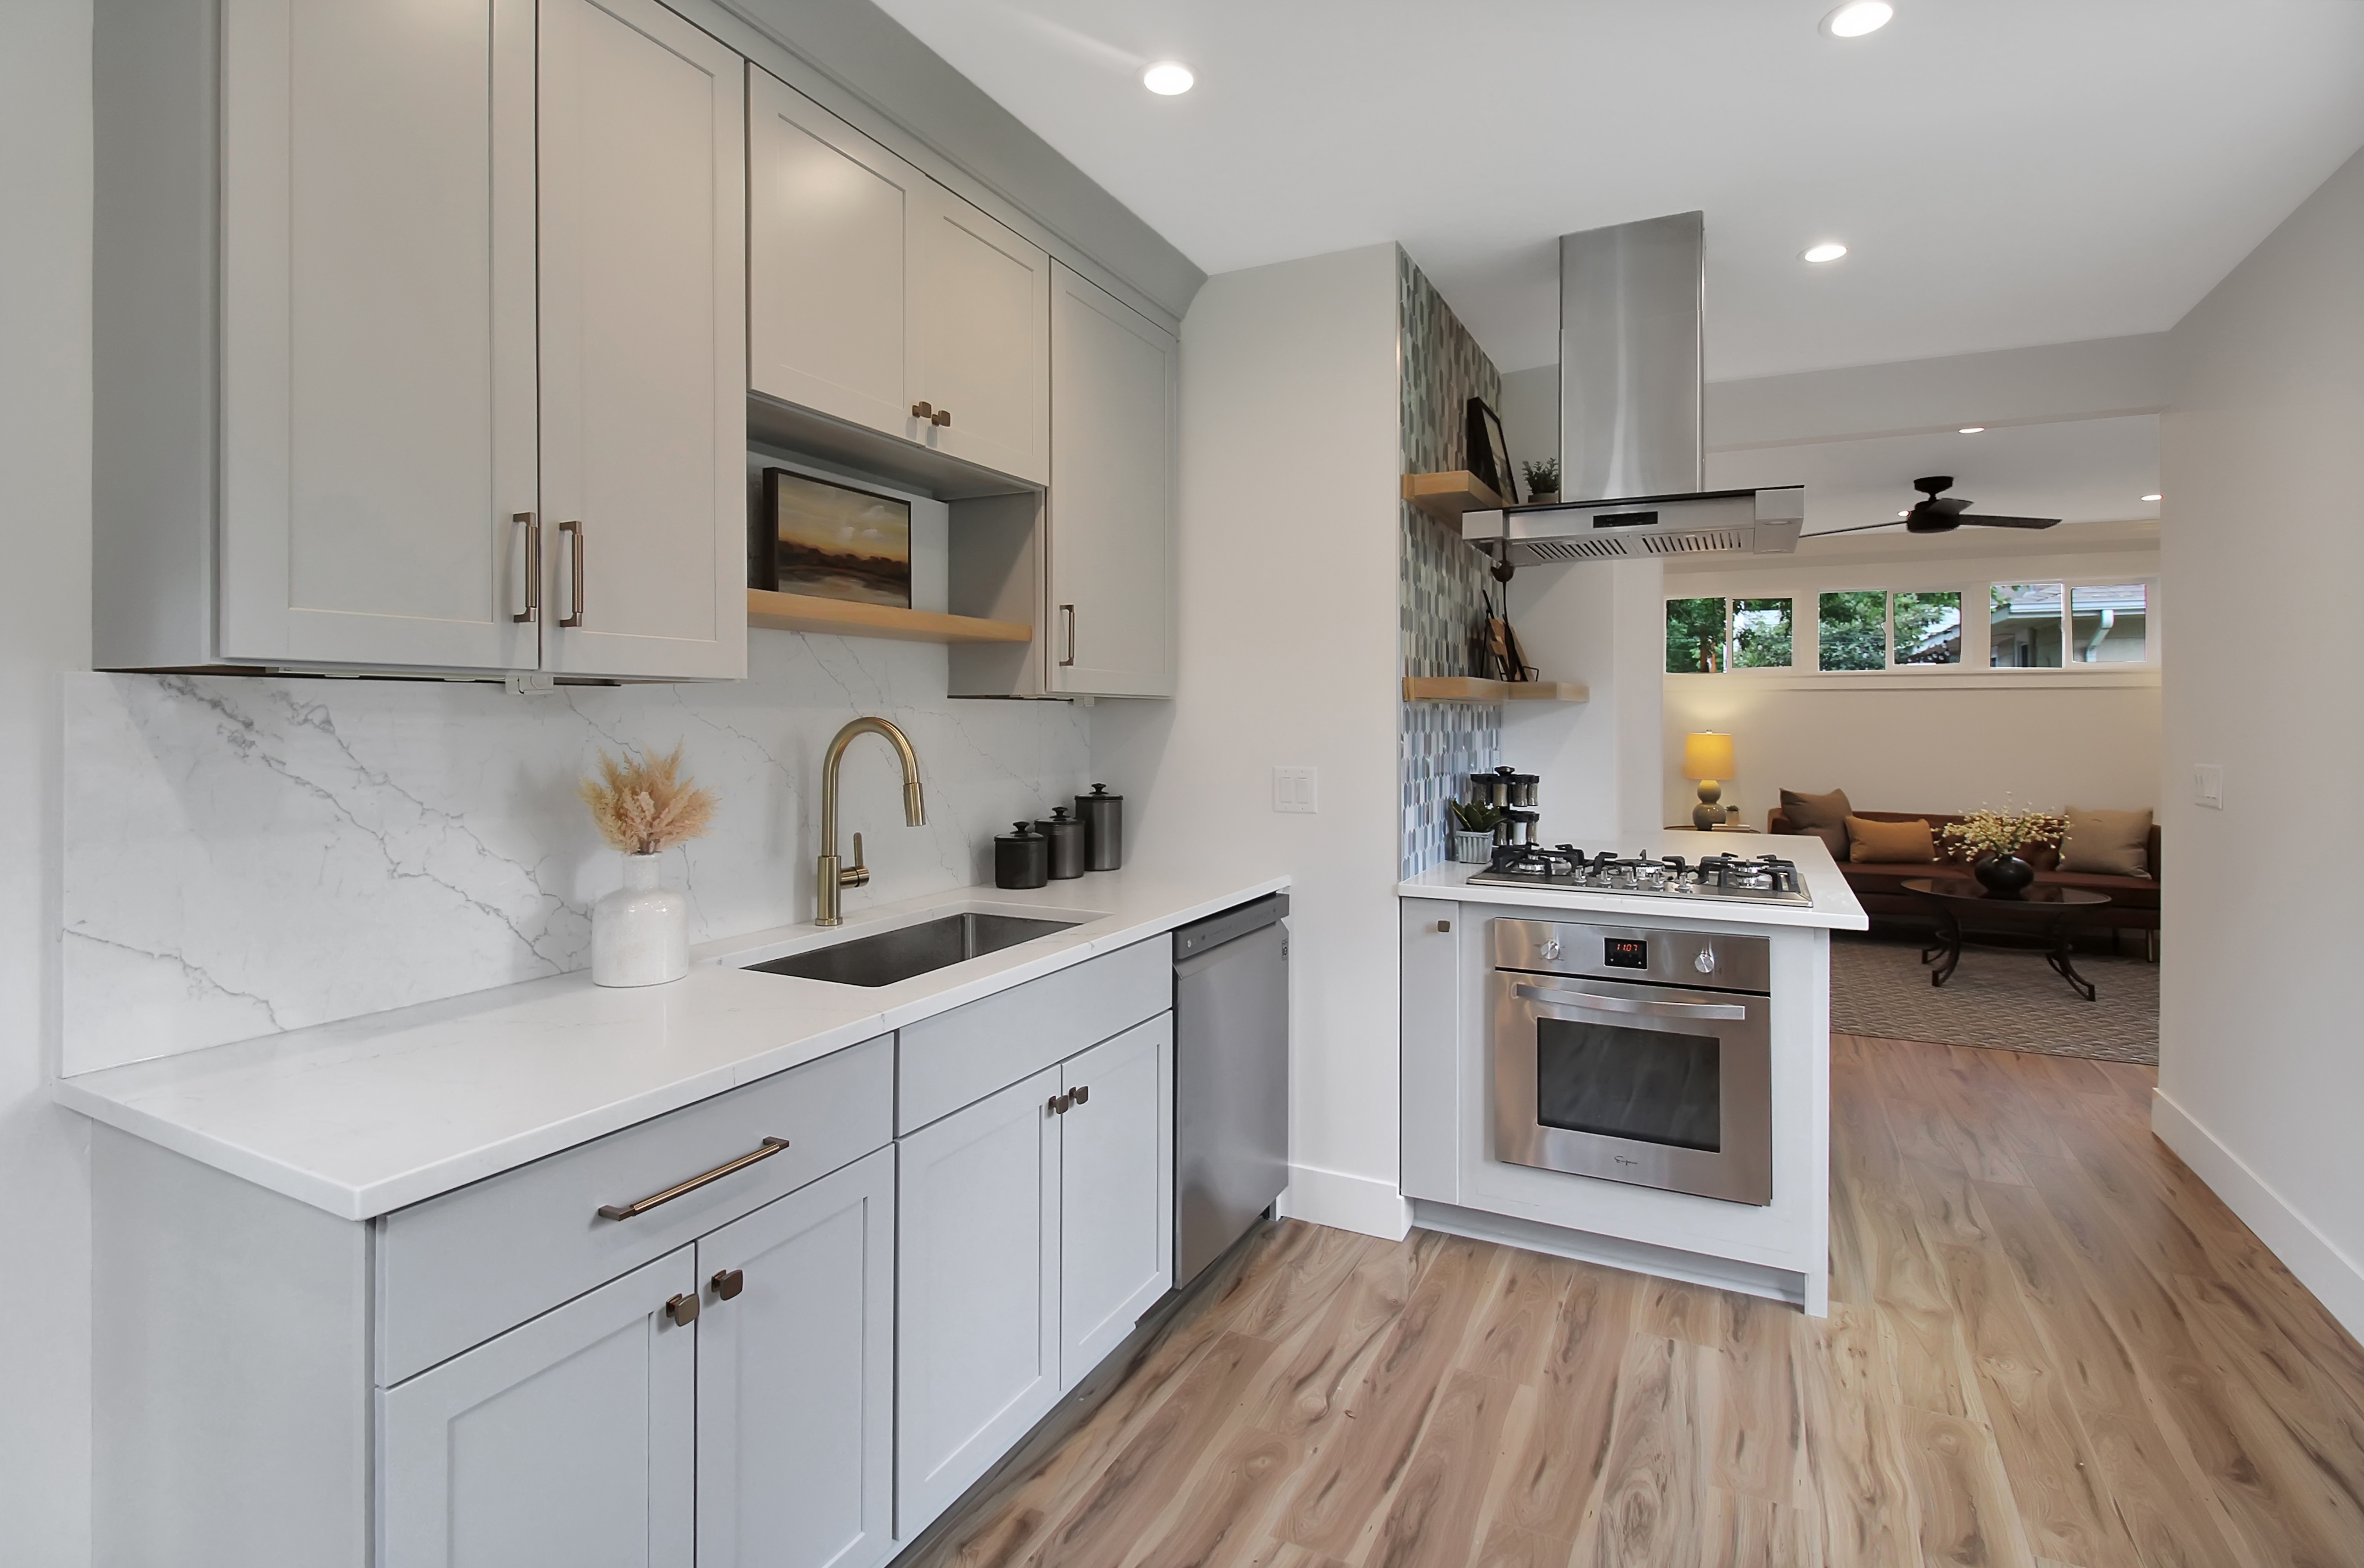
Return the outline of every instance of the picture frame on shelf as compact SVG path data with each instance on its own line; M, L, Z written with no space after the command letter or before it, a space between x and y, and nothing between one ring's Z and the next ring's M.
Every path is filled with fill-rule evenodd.
M1511 506L1517 504L1515 468L1511 461L1499 414L1481 396L1469 396L1466 407L1466 459L1470 473Z
M901 498L779 468L763 469L761 504L752 530L749 587L797 595L902 608L911 608L910 503Z

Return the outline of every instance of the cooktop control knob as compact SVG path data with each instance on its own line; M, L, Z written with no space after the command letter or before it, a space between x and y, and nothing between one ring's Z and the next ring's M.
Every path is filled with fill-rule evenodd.
M1694 968L1702 974L1712 974L1716 969L1716 959L1712 945L1703 945L1694 957Z
M1546 961L1556 960L1561 954L1561 944L1556 937L1545 940L1541 946L1540 956Z

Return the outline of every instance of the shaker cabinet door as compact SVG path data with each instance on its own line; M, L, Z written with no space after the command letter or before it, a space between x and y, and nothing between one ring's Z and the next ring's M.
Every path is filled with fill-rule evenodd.
M380 1394L383 1568L457 1568L493 1563L565 1563L570 1568L693 1568L695 1527L697 1325L676 1325L665 1312L669 1299L696 1293L693 1249L683 1248Z
M1072 1106L1057 1118L1061 1140L1062 1388L1071 1387L1111 1351L1172 1285L1172 1013L1165 1013L1065 1062L1063 1069Z
M914 399L928 402L938 423L917 427L931 446L953 457L1035 484L1049 479L1049 260L1043 251L941 185L922 181L909 255L914 281L912 347L907 384Z
M697 1273L706 1293L698 1348L698 1568L869 1568L891 1551L895 1152L882 1149L714 1232L697 1243Z
M541 0L540 276L545 668L563 674L663 678L740 677L745 673L745 430L744 68L740 57L652 0Z
M924 175L768 73L751 68L749 115L749 288L750 385L756 393L908 439L917 439L926 428L913 417L906 387L909 340L907 239Z
M898 1538L909 1541L987 1470L1054 1404L1059 1395L1059 1139L1049 1100L1059 1091L1059 1070L1054 1066L904 1137L898 1145L897 1526Z
M1065 266L1054 264L1052 322L1052 460L1048 507L1049 689L1061 695L1172 695L1175 690L1176 627L1173 547L1178 384L1176 342L1169 334Z
M396 6L304 0L225 0L221 11L219 652L235 660L530 670L538 662L537 626L515 617L527 607L528 524L536 509L534 0L423 0Z

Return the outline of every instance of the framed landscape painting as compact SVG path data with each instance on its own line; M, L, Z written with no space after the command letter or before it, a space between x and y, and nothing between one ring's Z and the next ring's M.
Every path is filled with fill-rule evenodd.
M786 593L908 608L911 604L910 511L909 502L776 468L764 469L762 501L751 586Z

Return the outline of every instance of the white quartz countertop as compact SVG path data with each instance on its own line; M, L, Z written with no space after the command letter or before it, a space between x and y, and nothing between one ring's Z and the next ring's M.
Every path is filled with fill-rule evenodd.
M545 1156L1288 886L1286 875L1254 880L1127 870L1052 884L1041 890L959 889L850 914L841 929L786 926L697 947L685 979L651 988L602 989L582 972L61 1079L52 1088L60 1103L102 1122L347 1219L366 1219ZM886 987L862 988L752 972L742 965L962 910L1078 919L1074 928Z
M1572 891L1535 886L1470 885L1466 878L1483 865L1457 863L1442 864L1398 884L1399 896L1450 899L1461 902L1552 908L1653 919L1691 919L1778 927L1868 929L1868 917L1823 841L1817 837L1666 830L1651 836L1646 843L1585 840L1574 846L1588 856L1607 849L1626 856L1645 850L1655 855L1678 854L1694 862L1706 856L1727 852L1748 858L1771 853L1795 862L1812 902L1810 906L1719 897L1687 897Z

